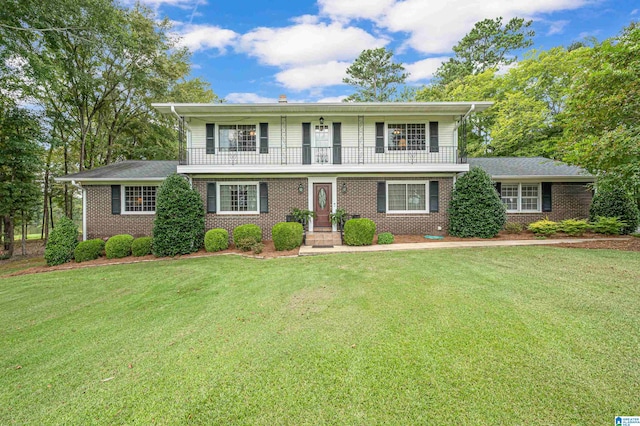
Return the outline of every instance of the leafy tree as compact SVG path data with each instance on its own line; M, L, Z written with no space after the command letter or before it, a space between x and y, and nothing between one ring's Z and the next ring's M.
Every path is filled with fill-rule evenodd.
M39 138L41 132L39 120L32 112L17 107L8 103L0 104L0 215L2 222L0 229L4 228L4 245L5 253L3 257L12 257L14 249L14 228L18 214L23 220L30 215L39 201L40 190L36 179L41 170Z
M488 174L480 168L475 167L456 180L449 208L449 233L454 236L461 237L472 237L491 238L498 234L506 222L506 210L498 195Z
M166 178L162 185L158 189L156 201L156 215L153 230L153 253L158 257L192 253L199 250L202 246L204 241L205 216L203 202L198 191L190 187L189 182L183 177L174 173Z
M398 84L403 84L409 75L405 70L402 64L392 62L393 52L385 48L365 49L354 62L346 71L348 76L343 79L343 82L355 87L357 92L351 95L344 100L347 102L386 102L394 100Z
M463 37L461 41L453 47L455 56L445 63L437 70L435 77L439 84L447 84L455 80L471 74L478 74L489 69L508 65L516 61L517 57L512 53L517 50L530 47L533 43L532 38L535 34L533 30L529 29L532 23L521 18L513 18L504 25L501 17L493 19L487 19L477 22L469 33Z
M640 57L637 52L640 41L640 25L633 23L622 31L620 35L596 45L588 51L581 64L581 72L576 74L567 103L567 107L562 116L566 129L562 142L562 150L565 161L582 166L592 173L613 179L628 190L634 192L636 199L640 199L640 83Z

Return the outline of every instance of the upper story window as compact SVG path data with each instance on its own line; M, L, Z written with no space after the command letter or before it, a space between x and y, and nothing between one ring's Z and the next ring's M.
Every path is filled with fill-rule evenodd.
M387 148L391 151L396 150L425 150L426 144L426 125L423 123L418 123L416 124L388 124L387 128L388 132L387 140L388 144Z
M124 207L123 211L126 213L155 213L156 197L157 186L124 186Z
M256 151L257 147L256 142L256 125L219 125L219 147L220 151Z
M506 207L508 212L541 212L541 197L540 184L536 183L502 183L501 185L500 192L501 198Z

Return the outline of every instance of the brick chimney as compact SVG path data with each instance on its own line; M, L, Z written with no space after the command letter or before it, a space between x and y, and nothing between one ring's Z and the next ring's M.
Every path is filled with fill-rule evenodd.
M287 96L285 94L281 94L279 97L278 103L287 103Z

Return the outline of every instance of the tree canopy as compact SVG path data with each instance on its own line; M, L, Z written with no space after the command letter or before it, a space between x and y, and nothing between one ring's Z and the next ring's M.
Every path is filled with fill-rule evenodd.
M346 102L385 102L396 100L397 86L404 83L409 75L402 64L393 62L393 52L385 48L372 49L364 50L354 62L346 71L348 76L343 79L343 82L355 87L357 91L345 99Z

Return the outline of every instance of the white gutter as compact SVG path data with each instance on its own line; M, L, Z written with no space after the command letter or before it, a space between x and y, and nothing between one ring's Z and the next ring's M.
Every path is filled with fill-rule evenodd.
M86 190L81 184L77 184L75 180L71 180L71 184L82 190L82 240L85 241L87 240L87 209Z
M170 107L170 109L171 113L177 117L178 121L184 120L183 121L183 125L190 131L191 131L190 127L189 127L187 122L176 112L175 107L173 104Z

